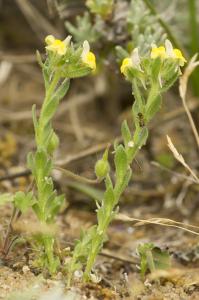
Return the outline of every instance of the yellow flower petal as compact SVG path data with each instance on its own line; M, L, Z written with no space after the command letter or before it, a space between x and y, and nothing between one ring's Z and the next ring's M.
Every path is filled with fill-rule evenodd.
M50 38L47 40L50 44L46 47L46 49L55 53L56 53L61 56L65 55L67 49L66 45L63 41L56 39L54 39L54 41Z
M183 55L182 56L182 52L178 49L174 49L173 51L174 55L175 58L180 60L179 61L180 66L182 66L187 62Z
M97 69L96 68L96 58L93 52L89 51L89 52L82 56L82 61L86 64L93 70Z
M152 59L156 59L158 57L163 58L163 59L167 57L165 47L163 46L159 46L161 47L153 47L151 51L151 57Z
M132 66L132 62L131 58L130 58L126 57L128 58L123 59L122 64L120 68L121 73L124 74L127 67L131 67Z

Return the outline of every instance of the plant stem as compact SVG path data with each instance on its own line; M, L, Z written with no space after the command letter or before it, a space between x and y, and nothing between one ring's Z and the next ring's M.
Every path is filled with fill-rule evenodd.
M36 153L42 149L45 153L49 156L48 150L45 141L45 129L48 124L45 119L44 114L47 106L49 102L55 94L56 88L60 79L60 75L58 72L53 75L53 78L46 92L46 95L42 105L38 122L37 128L35 132L36 148ZM46 178L44 177L43 173L37 173L39 180L36 180L37 196L38 200L39 212L37 215L40 221L45 224L47 223L46 204L46 197L44 196L43 189L44 183ZM43 234L41 239L47 259L48 263L48 268L51 273L55 273L57 265L56 263L56 259L54 256L53 249L54 241L54 237L50 235Z
M104 236L106 232L111 220L109 216L105 218L107 219L106 220L103 229L100 229L100 233L99 234L99 229L101 226L100 222L97 227L97 232L95 237L92 243L92 245L91 249L89 253L87 262L86 267L83 278L85 282L89 280L91 272L93 266L100 248L103 242L104 238ZM113 206L112 210L114 208Z
M83 281L88 281L90 277L91 271L102 244L103 244L104 238L106 234L108 226L109 226L112 220L112 218L110 212L113 212L118 203L120 199L120 196L116 197L114 201L111 202L112 206L110 207L109 205L109 209L106 209L106 203L103 199L103 203L102 205L104 209L105 215L104 219L103 220L99 219L98 222L99 222L97 226L96 233L95 238L94 236L93 241L89 253L83 279L85 280ZM134 146L135 150L131 153L129 164L130 165L134 159L136 155L138 150L142 147L142 144L138 145L138 144ZM136 130L140 132L138 133L141 133L142 128ZM116 189L114 189L115 195L116 195Z
M142 112L143 106L144 105L143 100L138 87L137 80L138 79L133 79L132 85L133 93L134 96L136 101L138 104L140 112Z
M36 138L37 150L39 150L42 146L43 148L43 138L44 128L46 124L43 123L43 114L45 110L47 104L52 97L56 87L60 79L60 77L59 73L55 73L51 83L46 93L46 95L44 99L40 113L40 115L38 123L39 130L38 133L38 137L36 133Z

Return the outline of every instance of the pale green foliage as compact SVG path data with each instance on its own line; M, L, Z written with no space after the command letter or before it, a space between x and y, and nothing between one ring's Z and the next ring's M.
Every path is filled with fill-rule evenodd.
M142 55L146 55L150 48L152 43L156 43L158 44L163 43L167 36L167 35L162 27L159 23L157 17L151 14L150 10L146 6L143 0L120 1L104 0L90 0L86 2L88 10L82 15L77 16L75 20L65 22L66 27L70 34L72 34L77 42L81 43L85 38L91 43L95 43L99 49L105 49L110 54L119 41L120 46L116 47L118 57L121 58L120 52L123 51L124 56L128 53L124 48L130 51L135 47L139 48ZM106 23L106 18L111 22ZM103 14L103 10L107 11L107 13ZM122 42L127 40L129 43ZM81 8L85 10L85 7ZM108 48L107 46L111 42Z
M131 58L127 60L128 64L126 68L120 68L125 75L126 79L132 84L132 88L135 100L132 109L132 117L135 128L134 134L132 134L126 121L123 122L121 130L123 139L123 144L119 144L115 143L114 148L114 178L112 179L110 170L104 167L104 163L107 163L108 156L106 151L100 161L102 168L101 172L104 178L105 191L101 201L97 202L97 218L98 224L90 228L88 232L83 233L81 238L77 243L70 263L68 267L68 286L70 284L74 271L85 268L84 275L84 281L89 280L96 257L100 251L106 238L107 228L117 213L119 200L126 187L128 186L132 173L130 166L139 150L144 146L148 137L148 123L155 115L160 108L161 104L161 95L166 90L176 81L180 73L178 61L171 58L163 59L159 57L152 59L148 56L140 57L136 48ZM100 174L99 168L96 173ZM123 65L126 66L125 60Z
M164 251L157 247L155 247L155 245L151 243L144 243L146 244L139 245L137 249L138 253L140 257L140 271L143 278L145 274L148 269L151 273L157 270L162 270L169 269L171 266L170 256L167 250Z
M88 12L84 12L86 13L82 16L77 16L76 19L76 24L74 25L67 21L65 23L66 28L69 32L69 33L73 35L74 39L79 43L83 42L84 40L88 40L90 44L91 43L94 43L99 39L101 35L100 30L100 25L98 21L100 19L96 19L94 26L92 23L90 15Z
M37 120L35 106L33 106L33 120L35 132L35 137L37 149L35 153L28 153L28 165L32 172L36 186L36 191L32 207L40 221L46 223L53 222L57 214L64 199L64 195L58 195L54 188L53 181L50 174L53 168L53 154L59 144L59 140L52 127L52 119L57 110L59 104L61 100L67 92L69 87L70 79L84 76L90 73L91 69L83 63L81 56L82 50L83 50L81 46L76 49L71 45L69 43L65 54L61 56L55 52L49 51L47 53L47 57L44 63L39 59L43 74L46 92L44 101L41 110L39 118ZM38 240L43 246L45 251L43 256L41 256L39 263L47 267L51 273L55 272L59 264L59 259L54 257L53 253L54 237L47 235L43 235Z
M34 199L33 194L32 192L26 193L19 191L20 192L16 192L14 196L14 203L15 207L19 209L22 213L25 213L28 209L34 205L36 200Z
M47 37L54 43L56 40L53 50L47 50L46 60L43 62L38 51L37 58L42 70L45 86L45 98L42 105L39 117L36 116L36 106L33 105L32 113L35 135L36 151L28 154L27 159L28 166L32 173L35 187L32 192L18 192L13 196L13 201L16 208L24 214L29 207L33 209L39 221L44 224L48 224L53 222L64 200L64 195L57 195L51 175L53 168L53 156L59 144L59 139L52 126L52 120L58 108L60 102L69 89L70 79L85 76L91 72L90 67L84 63L81 55L83 50L82 45L77 48L70 44L70 39L69 37L67 45L51 36ZM35 241L38 245L40 250L40 256L37 261L38 266L47 268L53 274L59 265L59 258L54 256L54 244L55 240L54 236L50 234L40 234L35 236ZM61 55L56 49L57 42L60 47L65 47L65 54ZM4 196L0 202L4 203L12 199L7 195Z
M156 43L159 44L163 43L167 36L162 28L158 22L156 16L152 16L148 8L144 4L143 0L131 0L129 11L127 18L127 23L128 31L131 37L130 41L131 47L131 51L134 47L138 47L142 55L147 54L150 48L152 43Z
M104 18L108 17L112 12L114 3L114 0L86 0L86 4L92 13L97 14L103 17Z

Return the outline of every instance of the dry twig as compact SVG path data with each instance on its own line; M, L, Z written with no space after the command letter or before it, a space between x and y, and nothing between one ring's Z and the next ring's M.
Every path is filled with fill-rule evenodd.
M199 64L199 61L196 61L197 57L197 54L195 54L190 61L188 65L185 70L184 74L181 76L180 81L179 90L183 105L187 115L193 132L198 148L199 148L199 135L197 131L196 127L190 112L186 102L186 96L188 80L191 74Z
M168 146L173 154L176 160L177 160L189 171L193 178L195 182L195 183L199 184L199 179L192 169L189 166L185 161L183 157L177 150L173 144L169 136L167 136Z
M185 224L181 222L177 222L177 221L165 218L155 218L147 219L147 220L130 217L123 214L118 214L115 220L117 220L125 222L135 222L135 226L139 226L148 224L164 226L168 227L172 227L180 229L193 234L199 236L199 228L198 226L187 224ZM192 230L193 229L197 229L198 231Z

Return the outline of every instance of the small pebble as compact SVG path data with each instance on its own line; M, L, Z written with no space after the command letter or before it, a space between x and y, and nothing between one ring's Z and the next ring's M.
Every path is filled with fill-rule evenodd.
M30 270L30 268L26 265L24 266L23 266L22 270L24 274L28 273Z

